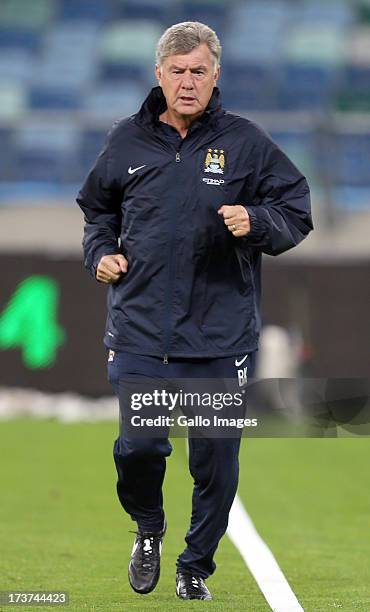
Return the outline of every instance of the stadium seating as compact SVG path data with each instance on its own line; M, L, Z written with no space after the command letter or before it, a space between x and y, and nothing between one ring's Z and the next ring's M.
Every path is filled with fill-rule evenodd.
M327 25L321 24L310 24L306 25L295 25L286 35L284 39L283 50L283 56L286 61L294 61L304 63L333 67L343 64L345 55L343 41L341 37L341 28L331 24Z
M0 128L0 140L1 144L0 151L0 182L8 182L14 180L15 161L14 156L15 151L14 148L14 130L5 128Z
M5 81L3 82L0 81L0 98L1 102L0 107L0 121L6 123L10 121L17 121L26 111L27 105L26 90L22 83L18 82L9 83Z
M282 41L282 35L288 16L287 5L283 2L264 2L240 3L231 10L229 26L223 40L224 53L229 59L250 62L275 63L279 60Z
M141 19L148 20L156 20L161 24L168 22L169 25L176 22L177 18L176 5L177 3L172 0L118 0L115 11L117 18L121 18L137 20Z
M168 25L177 21L186 21L188 20L204 22L217 31L220 37L223 38L226 24L228 20L228 14L230 7L226 0L185 0L181 3L178 3L177 10L177 19L170 21Z
M3 28L11 29L11 31L27 29L30 30L34 29L37 30L43 28L49 24L56 15L57 6L57 0L27 0L2 0L0 4L0 23Z
M130 81L126 81L119 84L106 85L102 85L98 90L94 90L85 98L84 111L87 117L94 120L104 117L105 118L107 129L114 120L123 116L132 114L140 107L147 92L137 83Z
M60 10L59 16L63 19L88 19L100 22L108 21L111 18L113 18L112 3L107 1L103 2L100 0L60 0L59 4Z
M330 169L332 178L335 184L340 185L355 186L362 187L370 185L369 173L370 163L370 125L367 131L363 128L356 133L337 133L333 139L330 154Z
M81 137L78 154L78 158L81 165L81 169L85 174L93 164L97 154L102 148L106 138L106 129L90 128L84 130Z
M243 111L243 109L255 110L273 110L276 106L277 77L276 72L269 65L265 65L258 63L242 63L239 61L232 62L228 61L222 64L222 74L220 82L223 103L228 109L238 111Z
M103 60L113 62L130 61L136 64L146 64L153 61L156 43L161 33L161 29L156 22L150 21L137 21L119 21L109 25L104 30L102 34L100 47Z
M35 63L31 53L23 49L15 48L5 50L4 52L0 50L0 81L13 82L22 85L27 85L32 78Z
M370 0L235 0L231 3L225 0L26 0L0 0L0 134L2 145L0 156L0 192L13 181L33 182L35 187L54 181L61 187L79 183L101 147L106 132L115 119L135 112L155 82L153 70L155 45L164 28L175 22L189 19L203 21L215 28L223 43L222 73L220 84L224 106L242 114L264 113L273 117L302 115L311 117L310 128L294 120L273 124L273 135L314 183L320 180L320 164L314 160L321 160L343 201L343 193L355 207L364 200L365 189L370 190L368 130L351 129L338 133L333 127L322 140L313 137L312 120L321 129L330 113L370 113ZM327 160L332 155L336 161L329 170Z
M78 91L76 94L72 89L59 87L58 88L48 87L32 87L29 91L29 108L37 110L63 110L68 111L81 109L81 98Z
M153 72L156 43L162 31L157 22L147 20L119 21L106 27L102 32L99 49L100 65L100 74L104 80L114 80L127 78L145 82L148 77L149 71Z
M298 9L297 17L298 17L300 23L306 23L312 26L323 24L346 28L353 24L355 17L353 4L347 1L339 0L323 1L319 0L309 1L306 0Z
M317 168L314 162L316 145L314 132L309 128L306 129L302 128L301 130L277 131L272 131L271 136L275 141L287 154L296 164L305 175L317 180Z
M343 71L341 81L336 94L336 106L338 110L349 111L370 112L370 62L368 66L347 65Z
M16 152L16 176L19 181L38 181L62 183L69 179L76 180L76 176L74 172L78 147L79 133L75 122L60 119L56 121L34 120L30 122L24 122L15 132Z
M370 66L370 27L367 25L361 25L352 29L349 39L347 50L347 60L350 65L366 66Z
M36 32L30 29L22 28L7 27L0 22L0 50L1 54L6 53L9 49L24 50L31 52L36 51L39 49L41 42L41 38L38 32Z
M318 110L327 108L331 101L331 96L334 88L339 77L339 73L335 69L313 63L309 64L296 62L283 64L281 67L276 106L282 110Z

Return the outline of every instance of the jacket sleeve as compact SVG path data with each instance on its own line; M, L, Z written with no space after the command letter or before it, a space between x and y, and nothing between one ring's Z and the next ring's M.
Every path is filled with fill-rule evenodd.
M85 225L82 244L84 252L84 265L91 275L96 279L96 268L102 256L110 254L116 254L120 252L118 240L121 232L121 201L122 188L110 177L110 154L112 135L112 130L107 137L107 141L85 181L76 199L84 214Z
M256 146L254 187L255 196L253 203L244 205L250 217L251 229L249 234L241 239L246 246L259 248L262 252L272 255L277 255L299 244L313 228L311 212L309 187L305 178L289 159L269 137L260 131L261 139Z

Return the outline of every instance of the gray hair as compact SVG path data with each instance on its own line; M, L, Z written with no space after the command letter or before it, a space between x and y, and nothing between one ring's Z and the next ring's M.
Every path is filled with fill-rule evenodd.
M158 42L156 51L157 65L162 66L163 62L168 56L180 54L186 54L190 52L201 44L206 43L214 59L216 66L220 65L221 52L222 50L220 42L216 33L208 26L199 22L188 21L172 25L163 33Z

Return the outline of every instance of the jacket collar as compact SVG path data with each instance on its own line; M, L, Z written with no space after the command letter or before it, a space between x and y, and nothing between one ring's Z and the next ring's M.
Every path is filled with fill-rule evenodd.
M166 100L163 94L161 86L157 86L152 89L139 110L135 117L135 122L140 125L153 126L158 123L159 117L167 108ZM213 124L217 119L217 118L222 111L220 90L216 87L214 87L209 103L202 116L197 120L203 124L209 123Z

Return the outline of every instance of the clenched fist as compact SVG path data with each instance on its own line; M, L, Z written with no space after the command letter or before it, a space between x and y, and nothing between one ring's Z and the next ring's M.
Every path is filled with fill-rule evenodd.
M128 268L128 263L126 258L121 254L116 254L112 255L106 255L101 258L97 267L96 273L96 277L98 281L108 284L113 283L118 281L121 276L127 272Z
M228 230L232 233L234 237L241 237L247 235L251 230L250 219L247 211L244 206L240 205L223 205L218 211L217 210L218 214L223 216L224 222Z

